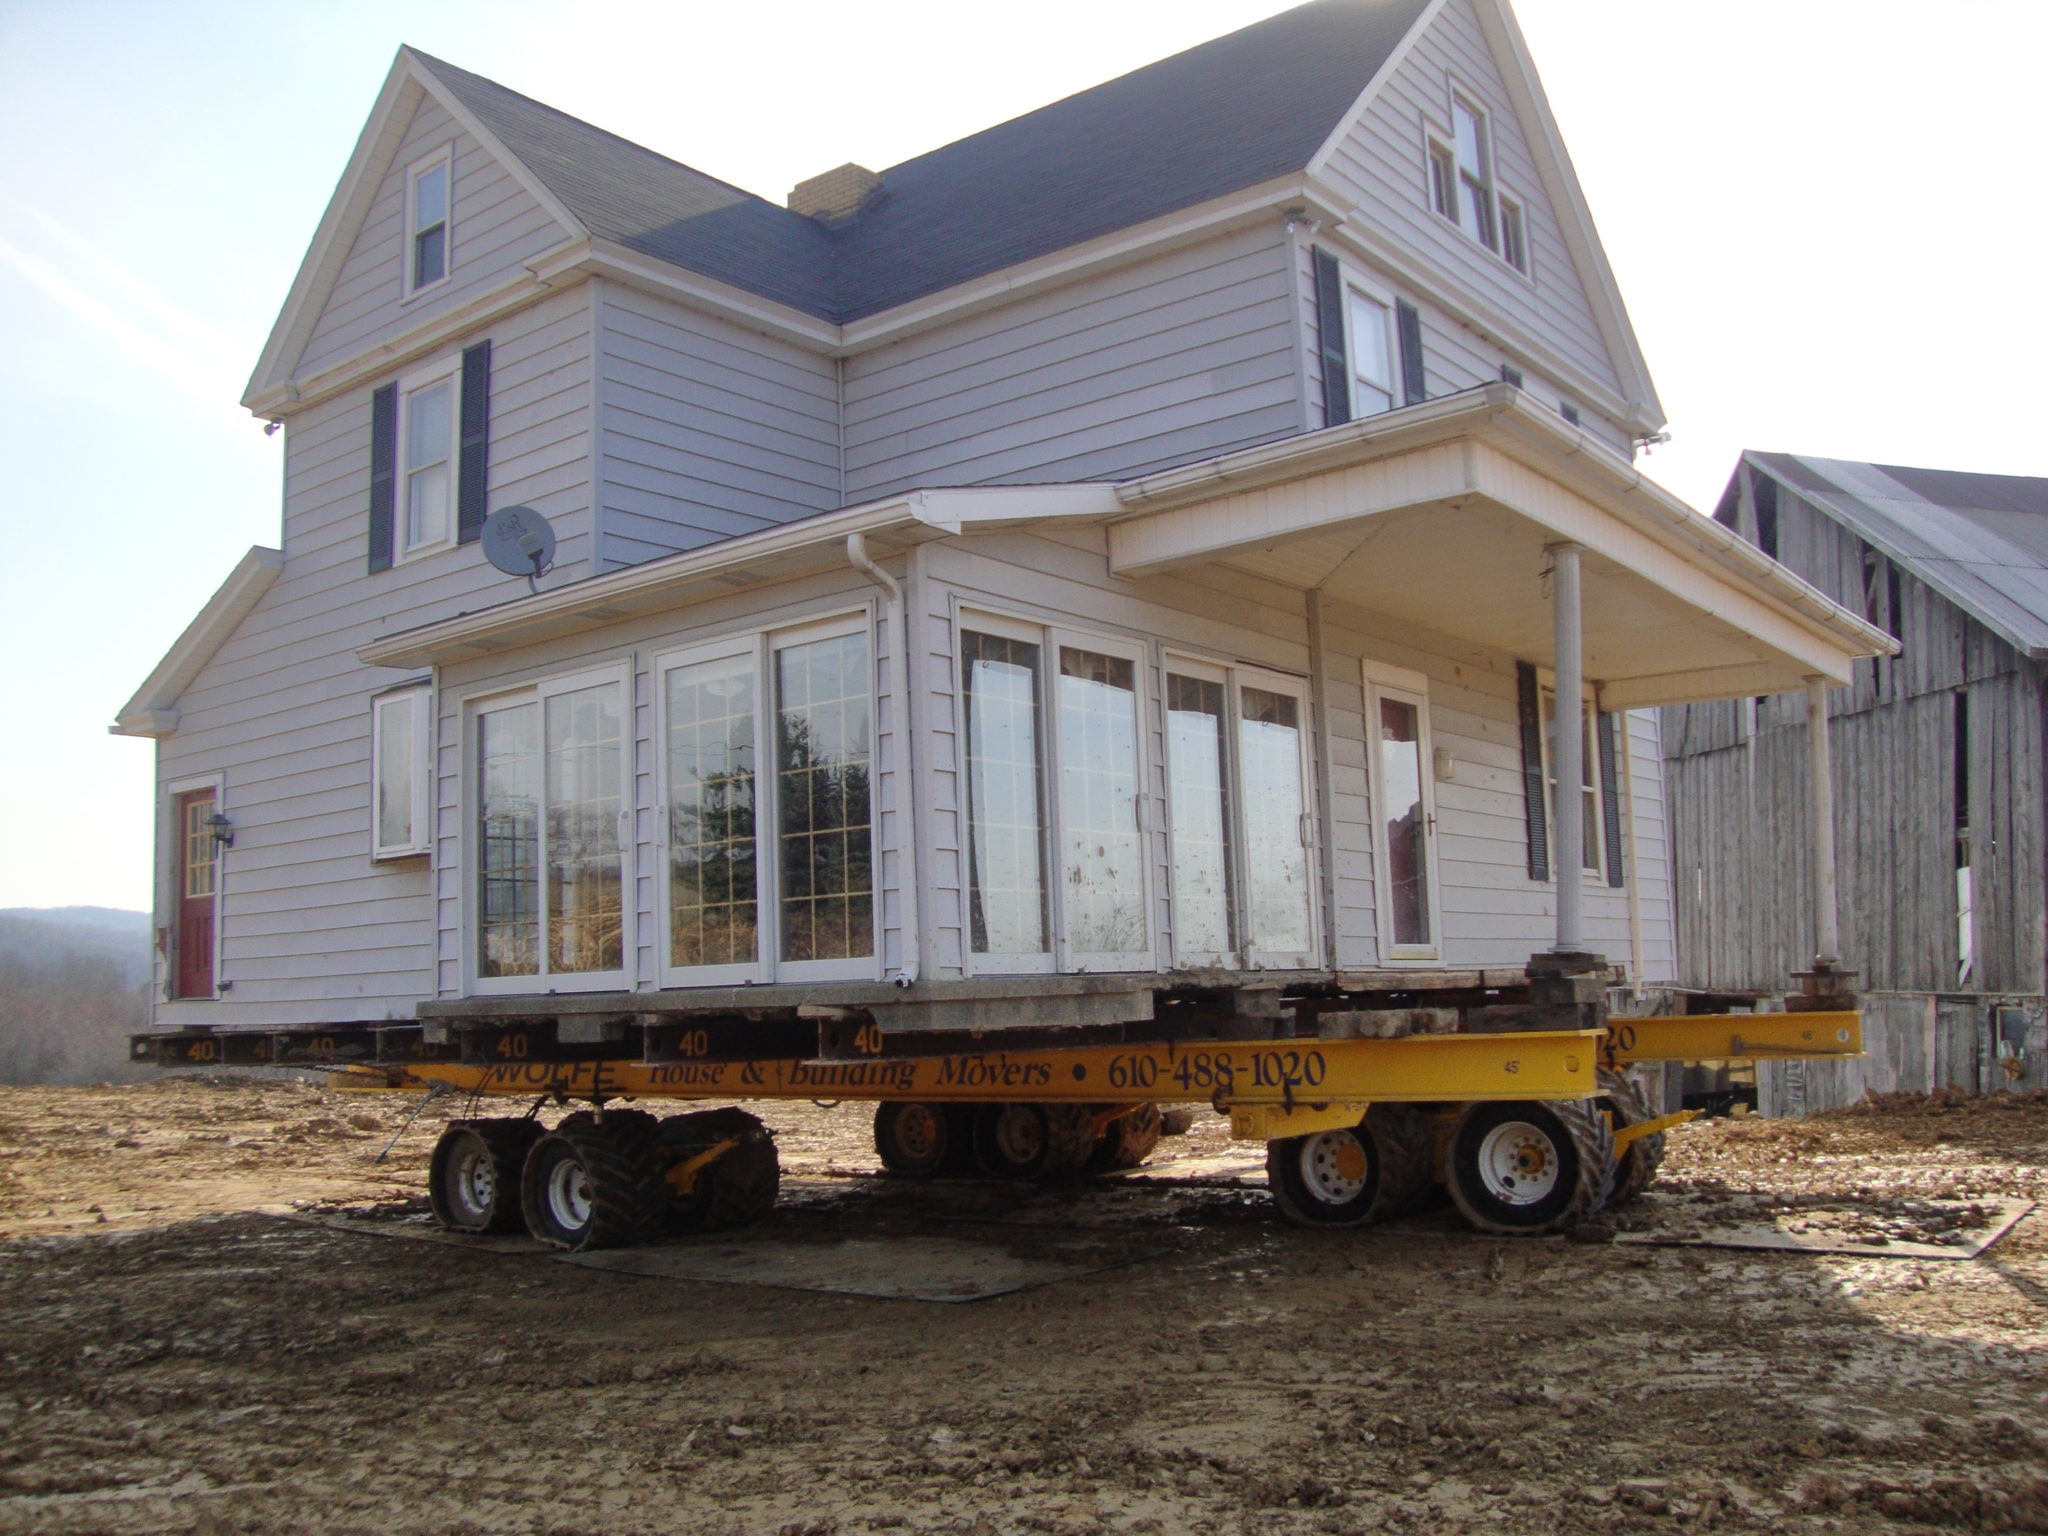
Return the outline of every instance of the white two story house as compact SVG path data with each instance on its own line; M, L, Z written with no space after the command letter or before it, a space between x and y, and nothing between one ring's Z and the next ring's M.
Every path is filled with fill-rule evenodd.
M1318 0L881 172L843 165L771 203L410 48L399 52L244 397L287 435L280 545L251 550L120 714L116 730L156 741L158 1026L257 1027L409 1019L424 1005L606 994L900 999L1052 1022L1109 1019L1174 986L1321 986L1389 996L1510 986L1535 952L1581 955L1639 986L1677 974L1656 706L1840 684L1886 637L1648 479L1636 457L1664 419L1575 176L1506 0ZM543 514L559 543L534 584L492 568L477 545L487 515L514 505Z

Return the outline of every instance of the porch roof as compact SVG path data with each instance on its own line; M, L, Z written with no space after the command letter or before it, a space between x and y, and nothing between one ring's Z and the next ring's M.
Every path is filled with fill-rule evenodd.
M1600 685L1602 706L1614 709L1793 691L1815 676L1846 686L1854 657L1894 652L1892 639L1647 478L1638 468L1510 385L1498 384L1125 483L1108 533L1111 570L1134 580L1190 566L1222 566L1360 607L1445 640L1546 665L1551 661L1553 610L1545 578L1551 545L1573 543L1583 547L1586 676Z

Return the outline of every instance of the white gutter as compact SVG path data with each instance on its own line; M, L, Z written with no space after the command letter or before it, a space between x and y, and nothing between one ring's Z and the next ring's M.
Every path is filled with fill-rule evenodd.
M898 899L902 926L899 967L891 980L905 989L917 981L922 938L918 907L918 863L914 819L915 794L914 737L910 715L909 652L912 634L900 584L870 557L863 532L855 531L847 534L845 544L848 562L884 592L887 604L887 620L891 658L891 692L896 702L894 726L896 790L894 810L898 859Z

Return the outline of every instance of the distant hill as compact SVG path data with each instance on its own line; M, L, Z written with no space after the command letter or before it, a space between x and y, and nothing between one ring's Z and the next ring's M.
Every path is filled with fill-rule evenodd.
M126 1035L146 1027L151 966L151 918L146 912L84 907L0 909L0 1083L77 1082L127 1079L142 1075L126 1061Z

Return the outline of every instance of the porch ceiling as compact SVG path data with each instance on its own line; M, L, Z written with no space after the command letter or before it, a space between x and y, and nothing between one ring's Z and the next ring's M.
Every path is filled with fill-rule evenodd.
M1151 495L1170 504L1123 519L1110 528L1111 568L1133 578L1204 563L1238 570L1542 665L1552 660L1553 617L1546 547L1566 540L1583 546L1583 620L1587 677L1600 685L1605 706L1619 708L1798 690L1811 675L1846 685L1854 657L1889 650L1890 640L1788 574L1750 550L1726 550L1727 532L1646 483L1617 457L1598 465L1581 439L1565 454L1547 441L1547 423L1526 434L1514 417L1530 408L1508 400L1506 411L1439 410L1430 434L1389 419L1388 452L1372 457L1370 435L1359 432L1353 460L1277 478L1278 454L1247 487L1189 500L1193 487L1152 486ZM1619 468L1634 485L1600 485Z

